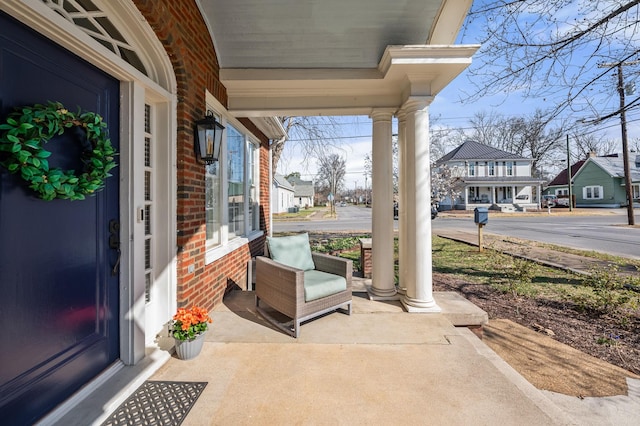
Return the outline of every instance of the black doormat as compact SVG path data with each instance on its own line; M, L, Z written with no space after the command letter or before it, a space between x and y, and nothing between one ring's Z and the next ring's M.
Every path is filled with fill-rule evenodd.
M127 400L123 402L107 420L101 424L105 426L128 425L179 425L183 422L187 415L206 386L208 382L183 382L161 381L145 381Z

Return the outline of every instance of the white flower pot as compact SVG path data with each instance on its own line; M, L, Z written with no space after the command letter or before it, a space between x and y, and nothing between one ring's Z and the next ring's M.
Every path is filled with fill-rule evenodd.
M188 360L196 357L201 351L203 346L205 333L201 333L192 340L186 340L184 341L175 339L175 348L176 354L178 358L184 360Z

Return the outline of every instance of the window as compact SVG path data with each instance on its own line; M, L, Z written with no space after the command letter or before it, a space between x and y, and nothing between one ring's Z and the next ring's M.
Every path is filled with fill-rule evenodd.
M588 186L583 188L583 198L586 199L603 199L603 187L601 186Z
M488 172L488 176L495 176L495 162L488 162L487 164Z
M206 236L208 245L213 246L221 244L221 201L220 189L221 190L220 180L219 161L206 166L206 175L205 173L206 184L205 188L206 194Z
M469 199L471 202L475 202L480 201L480 188L476 186L477 187L469 187Z
M469 163L468 167L469 169L468 175L471 176L475 176L475 163Z
M632 185L632 194L633 199L640 199L640 184L636 184Z
M506 162L506 175L509 176L513 176L514 166L514 162Z
M227 124L227 136L226 140L227 144L227 159L226 163L227 169L228 193L227 199L228 211L228 233L229 239L244 235L244 209L246 200L245 193L245 136L233 127Z
M220 157L218 161L206 166L205 180L206 212L206 229L207 249L217 249L207 257L207 261L212 261L246 243L246 238L254 238L252 234L260 231L260 177L259 144L250 140L250 133L239 123L232 119L225 120L225 117L216 116L217 120L222 121L225 127Z
M153 174L154 172L152 158L153 160L154 137L151 124L152 110L151 105L145 104L145 124L144 128L145 132L144 143L145 148L144 165L144 223L145 235L144 244L145 266L145 302L148 303L152 301L153 262L152 251L152 223L153 201Z
M259 145L252 143L248 143L248 169L249 177L248 181L249 191L249 232L260 230L259 188L259 178L260 174L259 165Z

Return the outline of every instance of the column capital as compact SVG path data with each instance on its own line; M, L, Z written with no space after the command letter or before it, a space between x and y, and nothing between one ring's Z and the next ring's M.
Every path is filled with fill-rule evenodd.
M385 108L374 108L369 115L370 118L375 121L391 121L394 113L395 113L395 109Z
M433 102L434 98L433 96L412 96L407 99L402 106L400 112L405 114L417 112L417 111L426 109Z

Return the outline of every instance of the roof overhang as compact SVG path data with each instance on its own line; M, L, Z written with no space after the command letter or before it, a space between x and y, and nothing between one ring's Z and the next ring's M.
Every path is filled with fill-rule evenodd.
M433 97L438 93L468 66L479 45L410 45L387 47L377 68L373 69L221 69L220 79L227 89L229 111L238 116L304 115L367 115L377 108L397 110L411 97Z
M470 64L472 56L479 47L453 45L473 0L352 0L282 0L274 3L261 0L197 0L213 41L220 67L220 79L227 90L229 111L236 116L261 117L277 115L339 115L368 114L377 107L395 111L411 96L433 97Z

